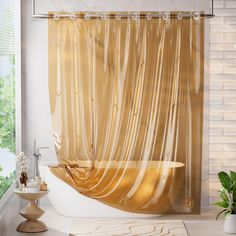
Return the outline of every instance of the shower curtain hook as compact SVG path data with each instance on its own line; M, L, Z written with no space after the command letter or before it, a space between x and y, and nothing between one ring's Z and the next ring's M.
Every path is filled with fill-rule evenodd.
M54 19L55 20L60 20L60 15L55 14L53 15Z
M192 16L195 21L196 19L196 21L200 19L200 15L199 12L194 12Z
M116 14L115 16L116 20L121 20L121 15L120 14Z
M182 20L183 18L183 16L181 12L179 12L177 16L178 20Z
M107 18L107 14L105 13L104 12L101 16L102 21L103 20L106 20Z
M84 16L85 20L90 20L90 15L86 13L85 14Z
M131 17L132 20L138 20L139 18L138 13L136 12L134 13L133 14Z
M146 16L147 20L151 20L152 18L152 16L149 12Z
M69 17L70 20L75 20L76 19L76 15L74 14L70 16Z
M168 20L169 19L169 15L168 12L163 12L162 20L163 19L164 20Z

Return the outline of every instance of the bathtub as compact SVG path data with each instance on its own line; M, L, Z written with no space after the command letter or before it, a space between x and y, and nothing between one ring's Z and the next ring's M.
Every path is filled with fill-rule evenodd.
M47 182L49 191L48 198L52 205L56 210L60 214L64 216L71 217L136 217L153 216L155 215L130 213L111 207L100 202L82 195L72 187L62 181L58 178L52 174L49 168L49 163L42 163L39 167L41 177Z

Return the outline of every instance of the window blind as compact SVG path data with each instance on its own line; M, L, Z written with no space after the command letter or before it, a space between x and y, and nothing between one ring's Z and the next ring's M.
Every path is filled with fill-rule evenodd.
M16 32L15 27L16 12L15 5L15 0L0 0L0 54L14 54L15 52L15 34Z

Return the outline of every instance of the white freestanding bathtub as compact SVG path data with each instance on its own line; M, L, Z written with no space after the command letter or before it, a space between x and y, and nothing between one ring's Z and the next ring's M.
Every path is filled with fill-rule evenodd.
M127 212L111 207L100 202L82 195L72 187L65 183L55 176L52 173L49 168L49 163L42 163L39 168L41 177L47 182L49 191L48 196L51 203L58 213L64 216L73 217L137 217L152 216L154 215L141 214L131 213Z

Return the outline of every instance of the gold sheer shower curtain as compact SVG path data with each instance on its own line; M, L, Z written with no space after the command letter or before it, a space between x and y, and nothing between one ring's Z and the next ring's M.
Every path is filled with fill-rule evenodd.
M128 211L143 213L185 212L194 213L199 212L200 206L203 115L204 50L204 20L185 19L179 20L175 18L166 21L162 19L123 19L119 20L115 19L104 20L98 19L77 19L73 20L64 18L59 20L49 19L49 81L50 103L56 150L59 161L59 165L51 167L51 171L61 179L85 195L117 208Z

